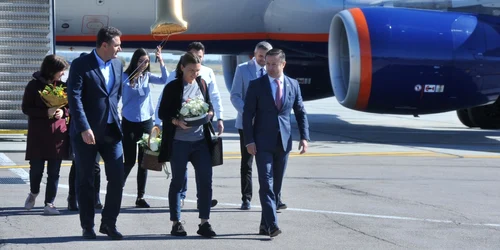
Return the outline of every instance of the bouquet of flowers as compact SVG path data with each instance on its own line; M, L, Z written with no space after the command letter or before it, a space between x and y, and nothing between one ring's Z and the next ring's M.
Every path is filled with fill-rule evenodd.
M142 138L136 143L142 148L144 152L141 167L149 170L160 171L164 168L166 169L166 165L163 161L162 163L158 162L159 150L161 146L161 140L162 135L160 131L159 127L155 126L152 129L150 134L143 134ZM169 170L163 170L167 172Z
M66 106L68 102L67 98L66 87L62 86L63 85L57 86L56 86L54 82L53 84L49 84L41 91L39 91L41 97L43 102L50 108L55 107L61 107Z
M179 112L180 117L187 123L187 126L199 126L209 122L208 118L207 113L209 109L209 105L201 98L193 98L195 99L190 99L182 104L182 106Z
M150 135L145 133L144 133L142 137L137 143L141 147L148 150L155 152L158 152L159 149L161 144L161 135L157 137L154 137L150 138Z

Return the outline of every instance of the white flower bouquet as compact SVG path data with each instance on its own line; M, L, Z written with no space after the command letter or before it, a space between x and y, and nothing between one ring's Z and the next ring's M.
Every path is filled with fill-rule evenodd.
M187 126L199 126L209 122L207 113L209 109L209 105L201 98L193 98L195 99L190 99L186 102L183 103L181 108L179 112L180 117L187 123Z

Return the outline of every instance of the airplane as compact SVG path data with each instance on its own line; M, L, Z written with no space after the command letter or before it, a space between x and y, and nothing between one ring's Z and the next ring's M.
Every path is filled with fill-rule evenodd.
M191 41L201 41L209 54L222 54L225 85L230 91L236 65L251 58L255 44L263 40L269 41L274 47L285 50L287 63L284 73L299 80L304 101L329 97L334 95L340 104L349 109L373 113L418 115L455 111L465 126L487 129L500 129L500 2L496 0L277 0L66 0L56 2L55 9L56 28L55 32L56 46L61 49L76 48L90 49L95 46L95 33L103 26L114 26L122 31L122 47L126 49L145 48L154 49L164 37L152 35L152 25L161 18L176 18L187 23L187 31L170 35L164 49L184 51Z

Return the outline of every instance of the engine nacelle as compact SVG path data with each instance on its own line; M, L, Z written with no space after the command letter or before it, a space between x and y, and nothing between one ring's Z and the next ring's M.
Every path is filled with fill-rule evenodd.
M332 20L329 37L329 67L331 82L337 100L346 108L375 113L411 114L422 114L443 112L481 105L494 102L499 97L500 77L493 73L493 65L499 66L497 62L500 57L500 37L498 33L498 17L492 24L490 17L483 17L473 14L410 9L373 7L373 8L357 8L341 11ZM485 81L492 82L494 86L487 86Z

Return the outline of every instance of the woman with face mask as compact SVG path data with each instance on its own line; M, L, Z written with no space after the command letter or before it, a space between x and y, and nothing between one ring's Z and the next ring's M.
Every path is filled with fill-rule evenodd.
M25 202L25 207L28 211L33 208L37 197L40 191L40 184L42 179L45 166L45 162L47 162L47 181L44 204L44 214L51 215L58 215L59 211L55 207L54 202L57 192L59 175L62 159L68 157L69 141L68 127L65 119L69 114L67 106L61 107L47 107L40 94L49 84L65 87L65 83L61 82L61 78L64 74L64 71L68 69L69 65L64 58L54 55L47 55L43 61L40 70L33 74L33 79L26 85L22 103L22 112L28 116L27 146L25 159L29 160L30 168L30 192Z
M125 182L137 159L138 163L137 178L137 198L135 203L137 208L149 208L150 206L144 199L146 181L147 179L147 170L141 167L143 155L143 151L140 147L137 155L138 142L144 133L150 134L153 124L154 109L151 94L151 84L167 84L168 72L162 59L161 52L161 47L157 47L156 56L160 65L161 73L161 77L156 76L150 72L150 59L146 50L141 48L135 51L128 67L125 71L122 78L123 79L122 112L123 146L124 159Z

